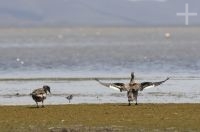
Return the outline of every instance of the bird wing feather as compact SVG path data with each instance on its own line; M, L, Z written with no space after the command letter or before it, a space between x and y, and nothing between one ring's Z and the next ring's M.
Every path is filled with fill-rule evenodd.
M37 95L41 95L46 94L43 88L37 88L39 89L35 89L32 93L32 94Z
M94 79L102 85L110 88L118 91L127 91L127 88L126 90L124 86L126 85L123 83L108 83L102 82L98 79Z
M160 85L170 79L168 78L167 77L164 81L154 82L142 82L141 85L141 90L140 88L141 92L144 88L147 89L152 88L157 86Z

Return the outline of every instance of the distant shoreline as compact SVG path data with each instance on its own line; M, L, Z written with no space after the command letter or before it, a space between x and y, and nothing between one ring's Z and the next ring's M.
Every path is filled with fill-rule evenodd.
M0 77L0 81L92 81L96 79L97 78L101 80L128 80L131 78L127 77L106 77L98 76L100 77L96 76L98 77L18 77L20 78L16 77L6 77L4 78ZM170 80L200 80L200 77L198 76L176 76L178 77L173 76L175 77L170 77ZM151 80L156 80L164 77L154 76L156 77L140 77L135 79L138 80L142 80L146 79Z

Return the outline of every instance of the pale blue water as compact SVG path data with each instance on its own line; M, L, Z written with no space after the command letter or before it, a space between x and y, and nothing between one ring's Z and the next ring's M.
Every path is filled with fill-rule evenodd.
M20 81L21 78L36 78L40 77L49 78L65 77L69 78L76 77L74 78L101 77L124 77L129 78L130 72L134 71L139 81L157 80L164 79L169 76L173 79L165 85L159 87L165 91L147 90L140 94L145 96L141 101L148 102L148 98L154 102L199 102L199 91L198 81L200 73L200 37L199 39L200 31L198 27L181 28L181 27L172 28L68 28L24 29L0 29L0 79L8 78L8 81L0 80L0 104L30 104L34 103L28 95L33 89L41 86L46 83L52 87L53 94L46 102L55 104L66 103L66 99L64 97L72 93L78 97L74 99L74 103L122 102L126 102L126 93L123 94L104 88L94 81L71 81L67 80L61 81L46 81L42 80L38 81ZM171 37L166 39L165 33L170 33ZM174 95L174 98L161 98L168 96ZM18 78L19 80L11 81L12 78ZM20 93L20 97L15 96L16 93ZM175 94L173 89L178 89ZM101 97L101 102L99 97L97 100L96 96ZM181 78L180 80L176 81L177 78ZM192 91L188 92L192 87ZM124 82L129 81L124 79Z

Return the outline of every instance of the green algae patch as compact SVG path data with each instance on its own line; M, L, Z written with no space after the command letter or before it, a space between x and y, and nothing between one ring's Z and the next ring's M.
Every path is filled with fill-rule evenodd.
M137 106L133 105L128 107L127 104L81 104L73 105L49 105L44 108L37 108L34 106L0 106L0 130L3 132L8 132L12 131L19 132L24 132L28 131L37 132L49 131L52 132L73 131L77 132L82 131L105 131L103 132L112 131L163 131L200 131L200 105L198 104L140 104Z

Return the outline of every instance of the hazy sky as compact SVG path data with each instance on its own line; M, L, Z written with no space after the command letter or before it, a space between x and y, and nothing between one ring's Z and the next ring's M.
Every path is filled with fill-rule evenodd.
M0 26L52 26L115 26L141 26L145 25L149 26L164 25L166 26L171 25L185 25L185 17L176 16L176 13L185 11L185 3L189 3L189 12L195 12L199 15L189 17L189 25L200 25L200 7L199 9L200 1L198 0L5 0L0 0Z

